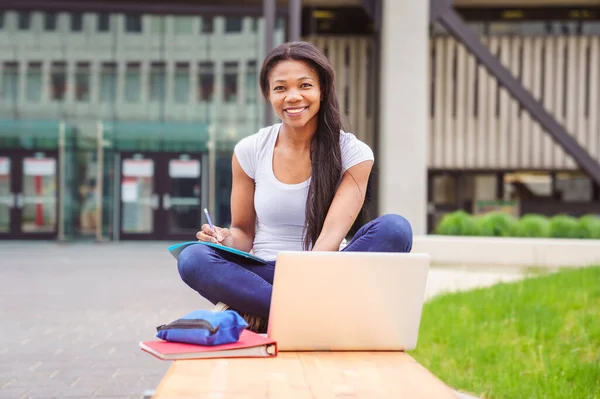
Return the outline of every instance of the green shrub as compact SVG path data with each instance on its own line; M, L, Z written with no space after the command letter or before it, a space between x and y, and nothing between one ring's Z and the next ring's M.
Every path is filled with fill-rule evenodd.
M544 215L532 214L527 214L518 219L506 213L498 211L478 216L474 216L461 210L445 214L436 227L435 233L442 235L469 236L530 237L538 237L596 239L600 239L600 217L593 215L588 215L577 218L564 214L560 214L550 218Z
M577 218L564 214L560 214L550 218L550 237L557 238L577 238L579 234L579 224Z
M449 213L443 216L436 229L436 233L442 235L470 236L478 234L475 218L471 215L461 210Z
M516 218L507 213L496 211L497 212L492 212L482 215L477 218L477 225L480 235L485 236L495 236L508 237L512 236L518 222Z
M528 214L521 217L518 221L515 227L515 230L513 234L516 237L532 237L536 238L549 237L550 235L550 225L549 220L546 216L534 214Z
M592 239L600 239L600 217L595 216L591 215L587 215L580 218L578 222L577 233L577 238Z

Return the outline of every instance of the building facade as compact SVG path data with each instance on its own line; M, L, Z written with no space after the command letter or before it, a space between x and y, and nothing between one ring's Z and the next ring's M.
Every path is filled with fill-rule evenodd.
M218 222L227 223L230 150L238 140L257 131L262 126L265 104L258 89L258 72L264 56L264 24L258 16L191 16L82 12L7 11L0 15L0 232L14 237L109 238L166 238L194 234L200 219L199 209L209 203L209 172L214 183L212 196L216 201L211 207ZM275 30L275 44L282 43L284 35L283 19L279 18ZM102 212L98 212L98 190L102 198ZM167 224L169 231L159 234Z
M439 24L433 24L430 42L431 92L428 157L430 218L429 229L448 211L460 209L475 213L486 212L493 208L507 210L517 216L529 213L539 213L551 216L560 213L573 215L600 214L600 183L582 169L576 156L568 152L532 115L466 47ZM463 7L458 10L468 27L499 62L567 132L597 166L600 160L600 7L576 2L564 2L544 7L534 4L488 7Z
M0 238L43 238L65 240L184 239L193 237L203 219L201 209L207 206L217 224L228 225L232 149L236 142L274 120L258 89L258 73L266 52L267 27L260 2L247 9L198 2L198 11L181 11L178 1L149 13L131 3L104 0L69 9L46 6L1 11L0 20ZM457 209L478 212L508 205L515 213L600 213L600 187L501 84L458 39L433 20L429 1L379 0L303 0L301 36L323 49L334 67L345 130L352 132L375 149L376 163L368 194L368 217L386 213L400 213L409 219L416 234L429 233L444 214ZM589 1L524 2L459 0L454 5L465 25L596 161L600 159L600 8ZM272 41L274 46L289 39L290 15L278 2Z

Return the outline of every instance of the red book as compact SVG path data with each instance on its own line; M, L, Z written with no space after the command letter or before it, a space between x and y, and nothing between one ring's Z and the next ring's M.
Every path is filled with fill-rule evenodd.
M163 360L206 359L206 358L257 357L272 357L277 355L277 345L275 341L267 337L248 330L243 330L238 341L239 342L215 346L206 346L160 340L140 342L140 348L145 351Z

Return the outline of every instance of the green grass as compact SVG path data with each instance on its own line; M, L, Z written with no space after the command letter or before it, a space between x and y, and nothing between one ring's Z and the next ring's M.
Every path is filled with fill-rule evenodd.
M451 387L486 398L566 399L571 398L583 399L600 398L600 266L559 272L508 284L500 284L490 288L439 296L424 305L418 345L411 355Z

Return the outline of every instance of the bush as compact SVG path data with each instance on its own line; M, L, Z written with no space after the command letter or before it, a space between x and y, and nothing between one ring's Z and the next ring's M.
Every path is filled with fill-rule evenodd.
M600 239L600 217L589 215L580 218L578 222L577 235L578 238L593 239Z
M442 235L448 235L469 236L478 235L475 219L472 215L462 211L456 211L444 215L440 221L436 229L436 233Z
M550 224L548 218L542 215L533 214L525 215L518 221L513 235L516 237L538 237L538 238L550 236Z
M518 219L506 213L498 211L478 216L474 216L464 211L460 210L444 215L435 229L435 233L440 235L473 236L520 237L543 238L549 237L560 238L600 239L600 217L593 215L588 215L577 218L563 214L557 215L551 218L536 214L527 214Z
M579 230L579 225L578 220L574 217L562 214L554 216L550 220L550 237L557 238L578 238Z
M485 236L492 236L509 237L513 235L517 225L517 219L506 213L497 211L484 214L477 218L477 224L480 235Z

